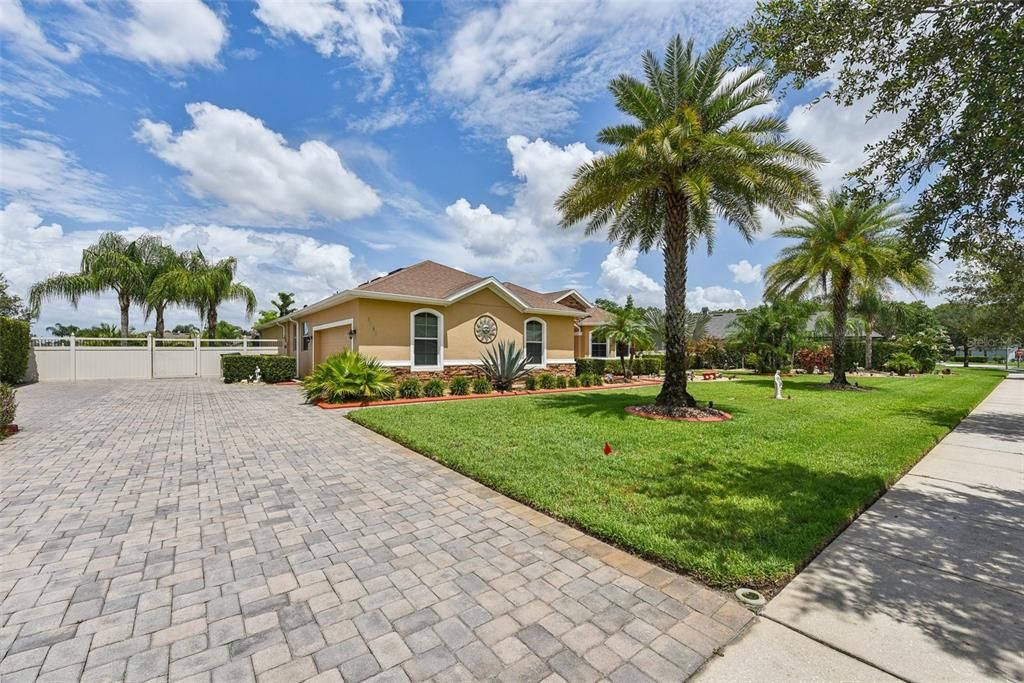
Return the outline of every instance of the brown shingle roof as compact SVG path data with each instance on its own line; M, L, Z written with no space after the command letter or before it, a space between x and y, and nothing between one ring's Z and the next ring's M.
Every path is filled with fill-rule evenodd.
M371 280L356 287L354 291L362 291L442 299L487 279L428 260L397 270L384 276ZM526 303L528 307L564 311L576 310L555 302L550 296L507 282L502 284Z
M355 290L434 298L445 298L453 293L477 283L484 278L431 261L427 260L408 267L402 268L358 286Z
M605 310L595 306L591 306L586 310L587 316L578 322L589 324L601 324L605 322L609 319L609 315Z
M558 303L551 298L550 295L534 291L520 286L510 282L501 283L524 301L530 308L541 308L553 310L575 311L576 309Z

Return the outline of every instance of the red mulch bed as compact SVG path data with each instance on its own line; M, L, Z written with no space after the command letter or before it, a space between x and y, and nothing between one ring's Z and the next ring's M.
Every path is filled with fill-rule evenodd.
M573 387L561 389L525 390L517 390L503 393L499 392L487 394L474 394L458 396L424 397L409 399L397 399L385 401L359 402L353 402L340 404L323 402L316 403L321 408L327 410L423 403L477 399L489 399L509 397L574 392L596 391L614 389L628 389L649 386L656 386L661 384L663 380L649 380L624 383L606 384L598 386L584 387Z
M722 422L734 419L731 414L716 409L698 408L679 408L674 410L672 414L666 414L653 405L645 406L629 406L625 408L626 412L636 416L654 420L661 420L695 422Z

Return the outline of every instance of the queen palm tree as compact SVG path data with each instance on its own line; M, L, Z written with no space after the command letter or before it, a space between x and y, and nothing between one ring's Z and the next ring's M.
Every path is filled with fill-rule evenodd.
M230 257L211 263L199 248L182 255L182 263L156 278L153 284L153 296L179 302L193 307L206 322L208 339L216 338L219 306L228 301L242 301L246 307L246 315L251 318L257 306L256 296L248 286L235 281L237 259Z
M142 300L146 290L145 270L137 241L131 241L119 234L109 232L101 235L97 243L83 250L79 273L59 273L33 285L29 292L29 306L33 317L38 317L42 301L51 298L67 299L76 309L83 296L111 291L115 292L120 310L120 332L123 339L129 336L129 313L131 304Z
M845 355L848 315L852 294L860 287L873 283L884 288L894 284L916 291L929 291L934 276L928 262L904 246L897 233L906 218L894 201L876 202L835 191L809 208L797 211L801 224L780 228L775 235L800 241L781 250L779 260L767 269L765 296L770 298L785 295L800 297L810 294L819 294L831 300L833 373L829 386L840 389L849 386L845 372Z
M644 319L641 311L633 307L630 302L625 306L608 312L608 318L606 322L595 328L594 333L599 339L603 338L610 344L614 344L623 370L624 378L629 379L632 374L632 364L636 351L645 350L653 346L653 342L649 328Z
M890 289L885 282L878 283L869 281L859 287L851 309L863 322L863 331L865 343L865 368L871 371L873 364L873 336L879 320L884 318L898 324L902 322L904 317L903 308L886 297Z
M655 403L663 409L697 405L686 386L685 304L688 254L702 236L711 250L717 217L733 224L748 241L760 230L759 209L764 208L781 217L791 212L798 203L816 196L818 186L812 170L825 160L804 142L784 139L788 127L778 116L740 116L772 100L763 74L752 67L729 72L725 61L733 41L725 38L703 54L695 54L692 41L685 45L678 36L668 44L663 65L651 51L643 54L644 82L628 74L617 77L608 85L618 108L636 121L604 128L597 140L616 149L583 165L576 171L574 183L557 201L564 229L586 220L588 234L608 228L608 239L623 248L635 245L642 251L662 249L665 262L666 342L665 381Z
M143 306L146 319L155 314L155 326L154 337L162 339L165 335L165 326L164 315L167 306L176 302L165 288L153 286L161 276L183 265L183 257L170 246L164 244L160 238L152 235L146 235L136 240L144 268L146 283L146 292L141 302Z

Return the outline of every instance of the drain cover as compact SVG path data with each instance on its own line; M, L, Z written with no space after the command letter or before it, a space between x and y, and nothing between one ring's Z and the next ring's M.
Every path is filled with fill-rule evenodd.
M736 597L743 603L750 606L758 607L766 604L766 600L762 594L750 588L741 588L735 591Z

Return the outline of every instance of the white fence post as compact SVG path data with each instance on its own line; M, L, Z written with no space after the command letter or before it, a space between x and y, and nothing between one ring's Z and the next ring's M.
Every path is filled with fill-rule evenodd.
M247 336L243 336L243 351L242 355L247 355L248 349L248 345L249 337Z
M200 376L201 369L200 344L200 338L197 334L193 339L194 343L194 376Z
M154 379L154 366L155 344L154 338L151 334L147 334L147 346L149 358L149 379Z
M72 381L77 381L77 362L76 339L74 333L70 337L70 342L69 346L71 357L71 361L70 365L71 369L71 377Z

